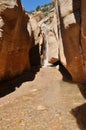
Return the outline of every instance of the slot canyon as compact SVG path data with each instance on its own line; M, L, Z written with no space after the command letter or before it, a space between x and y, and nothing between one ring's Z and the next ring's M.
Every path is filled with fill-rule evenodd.
M0 130L86 130L86 105L85 101L86 95L86 54L85 50L86 46L86 24L85 20L86 14L86 10L85 6L86 2L85 0L53 0L48 4L43 5L36 8L36 10L30 12L26 11L23 5L22 0L0 0Z

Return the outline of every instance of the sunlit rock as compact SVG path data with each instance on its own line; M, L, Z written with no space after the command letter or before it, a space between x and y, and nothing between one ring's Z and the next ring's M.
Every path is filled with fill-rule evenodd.
M27 14L25 14L25 12L22 8L20 1L21 0L10 0L12 1L6 0L0 0L0 79L11 78L22 73L24 71L30 69L30 62L29 55L29 51L32 45L32 41L31 37L32 37L30 33L27 28L27 26L29 22L29 18Z
M70 0L56 0L56 11L58 23L56 24L58 24L57 28L58 30L59 48L59 54L61 63L62 63L67 70L68 70L72 77L75 82L86 83L86 55L85 51L86 45L85 46L86 38L85 39L86 32L86 21L85 23L86 11L85 4L86 4L85 0L81 0L76 1ZM63 51L63 56L64 58L62 58L62 53ZM65 58L65 60L63 59Z

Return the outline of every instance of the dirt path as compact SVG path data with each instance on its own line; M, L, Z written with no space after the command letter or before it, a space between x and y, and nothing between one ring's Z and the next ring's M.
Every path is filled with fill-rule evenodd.
M63 81L62 80L62 76L59 71L55 68L52 68L48 67L50 68L41 68L40 70L33 81L25 82L18 88L15 89L17 90L13 92L8 95L1 98L0 99L0 130L86 130L86 111L85 113L86 107L85 100L82 96L77 86L78 85L68 83Z

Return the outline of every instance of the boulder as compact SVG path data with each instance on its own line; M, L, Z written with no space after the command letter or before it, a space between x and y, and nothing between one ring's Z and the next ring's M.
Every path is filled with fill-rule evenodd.
M19 75L26 70L30 69L30 63L29 52L31 48L33 45L32 41L32 37L33 37L30 29L27 29L27 26L29 26L29 18L27 14L25 14L25 12L22 7L21 4L20 0L10 0L12 1L6 0L0 0L0 80L5 79L11 78L17 75Z

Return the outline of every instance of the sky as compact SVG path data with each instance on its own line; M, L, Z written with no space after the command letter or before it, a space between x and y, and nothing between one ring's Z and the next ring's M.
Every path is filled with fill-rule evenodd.
M35 10L37 6L42 6L42 5L50 3L52 0L21 0L21 2L23 6L26 11L31 11Z

